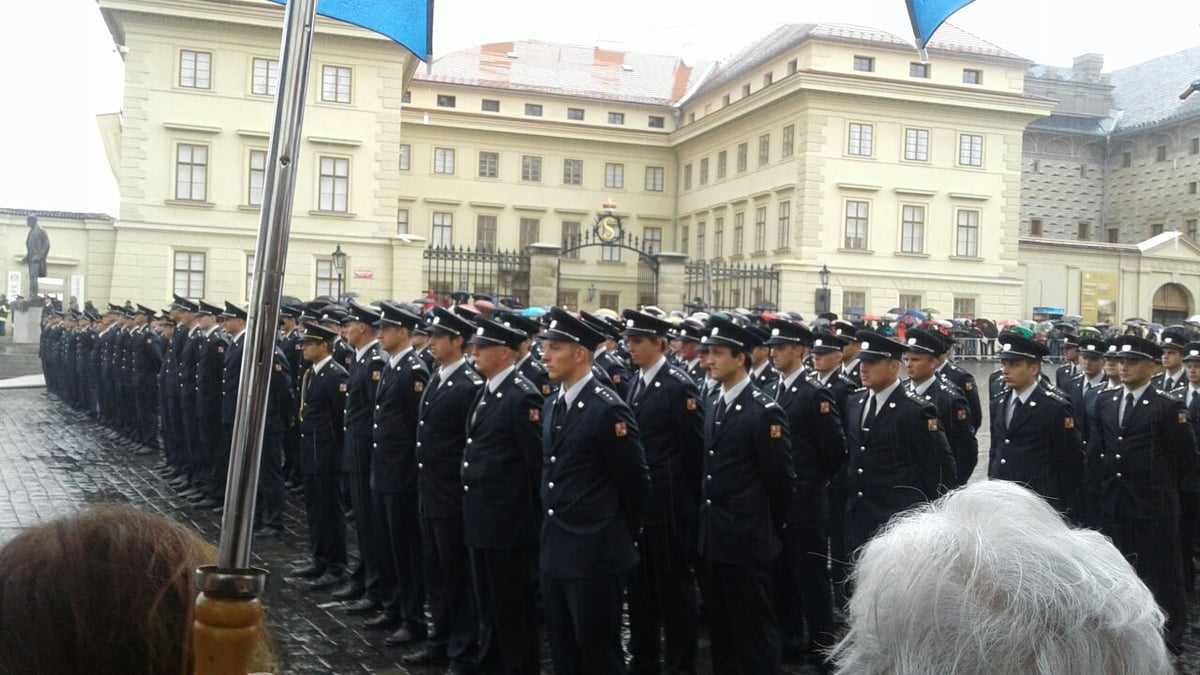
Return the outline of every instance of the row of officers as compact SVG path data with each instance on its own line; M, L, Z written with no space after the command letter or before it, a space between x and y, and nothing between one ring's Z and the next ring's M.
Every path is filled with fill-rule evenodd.
M270 535L269 481L276 483L281 510L285 462L302 475L312 563L296 573L347 602L346 612L367 616L366 627L391 631L385 642L421 647L401 659L408 663L449 663L451 672L538 673L539 623L545 622L556 673L695 673L699 611L710 626L715 673L778 673L785 653L817 661L835 638L835 608L845 603L847 561L888 518L965 483L975 469L982 409L975 379L948 359L948 337L912 329L903 343L841 322L815 335L798 323L777 319L754 326L718 318L678 326L648 314L627 310L621 323L553 308L539 325L514 314L490 319L460 307L421 317L404 305L284 308L270 396L277 420L268 422L258 533ZM1169 642L1177 646L1185 622L1184 578L1195 534L1195 425L1200 423L1200 346L1173 337L1160 346L1135 337L1075 343L1080 359L1059 370L1061 387L1040 372L1046 347L1018 334L999 337L1001 368L989 383L991 438L987 475L1026 483L1076 522L1102 530L1127 554L1168 615ZM177 298L166 324L196 340L196 327L224 319L223 354L239 348L245 312ZM1188 363L1178 391L1166 392L1149 380L1172 348ZM353 507L360 557L353 569L348 561L343 486ZM228 437L200 470L176 472L216 484ZM166 449L168 470L197 464L186 444ZM628 665L621 641L622 603L628 602ZM164 434L180 421L163 408Z

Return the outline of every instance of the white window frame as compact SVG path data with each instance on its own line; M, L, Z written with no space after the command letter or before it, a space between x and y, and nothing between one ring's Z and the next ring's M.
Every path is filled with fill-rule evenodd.
M317 158L319 184L318 189L318 211L330 213L349 213L349 203L350 158L344 156L324 155Z
M873 124L857 122L850 122L847 128L847 154L851 156L866 157L874 156L873 149L874 131Z
M277 93L279 73L279 63L277 59L254 57L251 63L251 94L256 95L273 97Z
M175 293L184 297L199 298L205 296L206 274L206 253L201 251L187 250L174 250L172 254L172 286ZM181 268L181 256L185 256L183 265ZM195 261L199 261L198 267Z
M921 128L906 128L903 155L904 161L929 162L929 148L930 130Z
M979 239L981 212L977 209L956 209L955 216L955 257L979 258Z
M174 200L179 201L207 202L207 190L208 170L211 165L211 149L207 144L188 142L177 142L175 148L175 179ZM198 150L202 156L198 161L196 156ZM186 148L187 158L183 157Z
M453 247L453 238L454 214L450 212L433 211L431 218L431 225L430 246L438 248L449 248Z
M322 65L322 73L320 95L320 100L325 103L348 104L352 103L353 70L350 66L329 65Z
M454 148L440 147L435 147L433 161L433 173L441 175L455 175L456 153Z
M521 180L525 182L541 182L542 178L542 157L538 156L522 155L522 167Z
M477 177L484 178L498 178L500 153L495 151L480 150L478 153L478 164Z
M261 206L263 201L263 195L265 191L265 185L267 157L267 150L261 149L250 149L248 155L248 181L247 204L251 206Z
M565 158L563 164L563 185L583 185L583 159Z
M870 221L871 205L870 200L846 199L843 205L843 235L842 248L846 250L869 250ZM851 229L852 223L855 227L854 237L852 236ZM853 245L861 239L861 245ZM853 207L855 213L850 213ZM861 232L857 231L861 228Z
M665 167L647 166L645 169L645 190L651 192L663 192L665 184Z
M605 168L605 180L604 184L606 188L617 189L624 189L624 164L620 163L606 163Z
M179 66L177 72L177 86L181 88L204 90L212 90L212 52L189 49L180 49L179 54Z
M410 222L411 214L410 209L402 207L397 209L397 234L409 234L410 230Z
M925 235L927 216L927 209L924 205L916 204L901 204L901 218L900 253L924 253Z
M984 160L984 136L980 134L960 133L959 140L958 165L963 167L978 168L982 168Z

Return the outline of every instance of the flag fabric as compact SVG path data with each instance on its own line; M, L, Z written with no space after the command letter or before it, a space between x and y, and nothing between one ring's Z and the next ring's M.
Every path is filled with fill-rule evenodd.
M936 30L954 13L974 0L906 0L909 15L917 48L923 52Z
M317 11L319 15L349 23L380 34L396 42L411 52L423 62L427 62L432 50L432 33L434 0L318 0ZM279 4L286 4L286 0L270 0Z

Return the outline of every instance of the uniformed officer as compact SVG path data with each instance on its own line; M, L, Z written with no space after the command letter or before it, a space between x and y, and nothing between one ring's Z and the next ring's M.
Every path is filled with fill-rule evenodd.
M939 422L954 455L956 467L956 478L949 487L958 487L966 484L976 466L978 457L978 446L975 427L971 423L969 405L961 390L947 379L936 374L940 356L948 351L948 346L937 334L918 328L907 330L905 342L904 364L908 380L906 385L910 391L937 406Z
M255 512L255 538L275 538L282 532L286 495L286 486L283 470L284 438L289 428L293 427L296 408L294 390L289 373L290 363L284 350L277 343L273 353L273 369L267 394L268 402L260 463L258 500ZM246 321L240 307L231 308L241 320Z
M174 430L177 445L181 453L185 475L177 482L170 484L181 491L179 496L184 498L204 492L209 478L201 469L202 465L199 459L198 419L194 413L196 405L195 379L196 375L196 343L194 336L199 329L198 321L195 313L198 307L194 302L175 294L173 307L176 311L178 319L171 349L175 352L178 386L176 395L179 424ZM118 333L114 335L114 360L117 346Z
M1055 386L1062 391L1067 391L1071 382L1081 373L1080 362L1079 337L1071 333L1064 333L1061 345L1063 364L1055 370L1054 377Z
M196 313L199 329L193 338L196 342L195 380L193 384L196 394L194 413L197 419L198 440L195 446L198 452L197 460L201 467L200 471L208 474L204 493L188 499L198 508L211 509L223 504L225 484L222 478L224 470L218 466L227 461L227 448L223 449L224 441L221 424L222 377L225 354L228 347L228 339L220 329L217 317L224 309L201 300Z
M1162 333L1159 343L1162 353L1161 363L1163 371L1152 377L1151 384L1162 391L1170 392L1184 384L1187 380L1182 357L1183 346L1188 342L1187 337L1181 329L1169 328Z
M340 468L347 480L354 516L359 558L351 573L347 585L332 594L335 599L351 601L345 608L346 613L352 615L373 614L382 608L383 599L380 588L378 567L379 555L373 548L378 536L371 502L370 473L376 393L386 362L379 347L375 325L381 316L375 307L350 301L344 329L344 340L353 351L348 376L344 416L345 429Z
M470 343L475 349L477 371L488 380L475 397L467 421L467 441L462 459L464 539L469 551L471 573L479 617L479 671L501 675L538 675L540 635L536 612L537 544L542 511L539 496L541 469L541 412L545 400L534 384L520 373L515 360L529 340L527 333L481 318Z
M1195 440L1184 402L1150 385L1152 371L1162 356L1162 348L1138 336L1121 336L1115 340L1122 389L1103 392L1098 398L1088 449L1089 481L1096 481L1099 501L1099 528L1125 554L1167 615L1166 640L1169 647L1178 652L1187 621L1179 535L1179 482L1197 467Z
M751 353L757 340L752 333L726 319L713 317L703 342L707 346L710 375L722 385L716 403L707 412L705 420L703 502L700 509L698 546L707 580L705 607L710 628L714 673L774 674L781 672L781 642L771 600L772 569L781 547L795 485L787 418L782 408L755 386L749 376Z
M749 374L756 387L768 394L773 396L780 378L779 372L772 366L771 349L765 344L771 335L767 330L759 326L751 325L746 328L754 335L757 344L751 355L751 368Z
M543 397L548 397L558 386L549 377L544 364L534 355L532 350L534 338L540 331L540 326L529 319L513 313L500 314L498 319L503 325L522 333L528 337L520 345L516 366L519 373L536 386Z
M622 399L626 399L631 389L630 385L631 379L629 371L623 363L613 355L608 346L609 341L620 338L619 331L601 317L582 311L579 315L585 323L594 330L602 335L603 339L596 348L593 358L593 366L600 372L594 373L600 378L602 383L615 391Z
M1000 335L998 354L1006 388L990 402L991 441L988 472L989 478L1019 482L1036 492L1062 512L1078 519L1080 510L1079 491L1083 478L1085 457L1076 427L1076 419L1069 399L1056 388L1041 385L1041 362L1050 352L1040 342L1011 333Z
M980 392L973 374L950 359L954 341L951 337L943 333L935 333L944 342L944 350L938 355L939 365L936 374L943 377L959 389L967 402L971 425L977 432L982 424L982 408Z
M222 442L214 451L215 481L222 485L226 483L233 436L242 363L245 346L245 329L247 314L245 310L226 300L223 310L219 316L222 322L223 329L230 338L224 356L222 367L220 418L222 430Z
M344 329L349 318L347 311L343 306L335 304L321 306L319 317L319 324L335 332L337 336L334 342L332 356L337 362L349 371L354 359L354 350L347 342L344 337Z
M474 334L475 326L452 311L437 307L430 325L430 349L439 365L423 395L418 420L416 451L426 590L429 598L433 631L425 649L402 657L402 662L411 664L439 662L448 659L453 672L474 670L478 661L478 625L463 529L463 497L465 489L461 476L468 415L476 395L484 385L484 380L465 360L467 342Z
M938 422L936 406L902 387L898 376L905 345L871 331L862 330L855 334L864 389L850 396L844 418L848 451L846 524L845 537L848 551L855 551L895 514L937 498L957 477L952 453Z
M298 306L285 304L280 307L280 332L277 344L283 351L287 360L287 369L293 388L293 400L297 408L291 411L291 419L295 421L300 400L299 391L303 371L307 363L303 357L302 333L298 324L303 308ZM301 475L299 470L298 459L300 440L298 425L293 421L286 430L283 439L283 466L285 481L294 486L301 486Z
M636 423L630 408L610 389L595 382L591 361L604 337L575 316L555 306L547 315L548 327L542 335L543 357L550 377L561 385L558 393L546 401L542 413L543 460L541 499L545 511L540 540L539 566L542 598L554 670L559 675L590 673L619 674L625 672L621 646L621 617L623 578L639 559L634 542L640 527L649 490L649 474Z
M1080 356L1080 375L1070 382L1066 391L1070 399L1075 419L1075 428L1079 435L1082 444L1086 449L1089 424L1089 413L1094 404L1095 394L1105 387L1107 382L1104 373L1104 353L1106 349L1103 341L1095 338L1084 337L1079 339L1078 349Z
M422 360L428 370L431 372L435 369L437 364L433 355L428 346L429 333L428 330L428 322L423 320L421 324L412 332L412 344L417 356Z
M304 496L312 559L309 565L295 572L296 576L315 579L308 587L312 590L323 590L337 585L344 580L347 562L345 519L339 500L337 475L344 438L344 402L347 390L348 372L332 358L332 345L338 336L336 332L318 324L307 324L304 333L304 357L313 366L305 371L301 387L301 402L299 410L299 423L301 435L300 466L304 479Z
M766 342L771 351L772 363L779 376L771 394L787 416L794 470L797 476L796 490L791 502L776 576L775 603L781 622L785 655L795 651L806 652L819 662L824 660L823 651L834 645L833 600L828 564L828 539L826 531L828 517L827 486L844 464L846 450L841 416L832 390L807 377L803 364L816 338L808 329L792 321L774 319L768 323L770 335ZM808 645L800 643L805 622L808 627Z
M1194 555L1196 547L1197 521L1200 516L1200 467L1196 467L1180 481L1180 531L1181 553L1184 569L1185 588L1190 592L1195 588L1195 568ZM1200 446L1200 342L1189 342L1182 349L1185 374L1184 382L1171 393L1184 402L1194 437Z
M383 603L383 612L363 625L373 630L405 630L405 642L424 637L426 630L424 618L424 577L418 501L417 462L415 448L420 400L429 381L429 371L412 346L411 337L422 319L397 305L383 301L380 305L380 344L389 356L377 390L373 421L373 445L371 457L371 487L374 513L378 520L376 550L380 556L380 591Z
M861 385L861 361L859 357L859 344L856 339L857 329L851 322L844 320L834 320L830 326L830 332L843 340L842 374L853 382Z
M134 441L143 447L134 454L154 454L158 448L158 424L159 420L158 399L158 374L162 364L162 358L157 346L156 336L148 326L155 316L154 310L139 304L134 314L131 335L129 343L132 355L133 389L135 398L137 430L134 436Z
M672 342L672 347L679 356L683 368L698 386L702 385L706 376L706 372L701 365L702 359L698 349L702 338L703 324L693 319L686 319L676 326Z
M697 603L691 563L694 558L697 510L700 499L701 460L700 451L703 441L703 406L697 386L688 373L668 362L665 354L671 324L653 316L628 309L622 314L626 324L622 332L636 368L627 401L634 413L650 473L650 490L643 530L638 542L641 558L630 576L628 593L630 632L630 675L659 674L661 657L667 673L695 673L697 644Z

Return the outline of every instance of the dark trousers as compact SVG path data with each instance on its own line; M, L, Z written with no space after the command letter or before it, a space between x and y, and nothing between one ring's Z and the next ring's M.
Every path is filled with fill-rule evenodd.
M823 521L790 521L786 532L782 554L777 560L775 573L774 606L780 623L782 644L788 648L815 651L834 646L833 595L828 567L827 540ZM804 646L802 638L807 625L808 644Z
M444 652L453 664L474 665L478 660L478 618L472 590L469 562L464 537L462 517L454 518L421 518L426 589L429 597L432 626L429 649Z
M694 579L689 564L687 535L675 528L647 526L639 541L640 560L630 575L627 599L630 629L629 651L632 657L628 671L630 675L656 675L664 670L660 666L660 651L664 658L666 673L673 675L694 673L696 669L697 639L697 602ZM660 650L660 630L664 647Z
M1178 535L1179 525L1176 517L1166 517L1155 520L1118 520L1105 517L1099 530L1110 537L1115 545L1130 562L1166 615L1165 639L1169 647L1178 649L1187 625L1186 598L1183 583L1183 573Z
M556 675L621 675L624 671L624 660L621 645L622 575L611 575L584 579L553 579L542 573L540 582L551 655Z
M781 645L776 621L771 602L771 564L730 564L707 562L711 593L706 600L706 606L712 651L714 675L779 675L782 667Z
M848 605L849 591L847 578L849 573L851 552L847 548L845 534L847 493L845 487L829 486L828 491L827 533L829 541L830 563L830 575L834 596L834 606L845 612Z
M283 468L285 480L300 480L299 457L300 437L299 424L291 424L283 436Z
M491 675L540 675L539 651L540 635L535 604L537 577L537 549L469 549L471 568L479 617L479 671Z
M210 473L199 455L201 451L200 421L195 412L195 399L191 397L181 397L180 418L182 422L184 447L187 453L187 471L192 484L200 487L207 486L210 479Z
M330 472L304 474L304 493L310 548L314 564L335 575L341 575L345 572L347 560L345 523L338 496L338 474Z
M118 424L119 430L132 437L137 431L137 392L131 384L118 384ZM128 377L128 373L122 373L122 377Z
M285 496L286 490L282 470L281 432L268 430L264 434L260 464L258 487L258 501L255 518L255 525L281 529L283 525L283 514L285 507Z
M359 552L359 561L353 572L351 583L364 589L367 598L382 602L379 575L379 553L374 550L379 538L377 533L378 525L374 516L375 512L371 500L369 464L366 471L357 471L346 474L353 509L356 535Z
M1192 492L1180 492L1180 516L1179 520L1180 532L1180 542L1185 588L1189 593L1195 589L1195 576L1196 572L1194 557L1196 551L1197 519L1200 514L1200 494Z
M228 446L218 410L216 415L203 415L198 420L199 441L196 445L197 454L194 458L197 462L200 471L205 477L208 494L219 501L223 501L225 485L224 476L227 471L228 455Z
M372 491L373 509L379 521L376 530L378 537L375 548L379 554L379 585L385 613L402 619L423 638L427 631L424 615L425 596L421 528L418 512L418 496L414 490L406 492L386 492Z
M137 428L133 438L144 446L158 448L158 421L159 417L158 404L158 389L156 377L149 377L139 376L135 390L135 404Z

